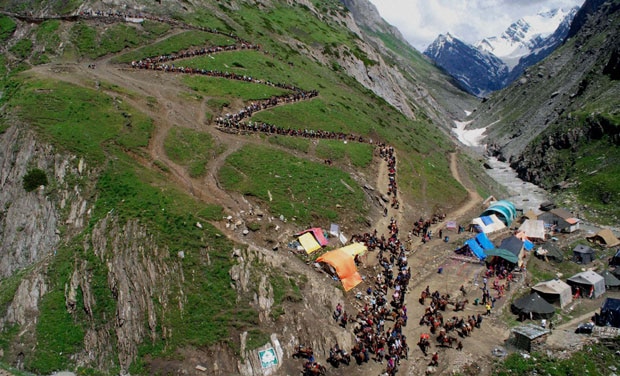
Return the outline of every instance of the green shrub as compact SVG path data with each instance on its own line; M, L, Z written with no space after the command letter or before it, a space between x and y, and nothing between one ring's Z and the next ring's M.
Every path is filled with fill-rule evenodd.
M32 50L33 42L29 39L25 38L17 42L14 46L10 48L10 51L18 57L22 59L29 57Z
M16 24L14 20L9 17L3 15L1 16L0 17L0 41L4 41L10 38L14 32L16 28Z
M37 168L29 170L23 179L23 186L26 191L30 192L36 189L42 185L47 185L48 181L45 171Z

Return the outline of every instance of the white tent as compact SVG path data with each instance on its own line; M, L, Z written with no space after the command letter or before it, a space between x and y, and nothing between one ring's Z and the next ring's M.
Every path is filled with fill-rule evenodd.
M536 292L551 304L558 305L562 308L569 304L572 300L572 294L570 285L559 279L552 280L541 282L532 287L532 290Z
M505 228L507 226L494 214L490 214L492 215L478 217L472 220L472 224L478 232L489 233L495 232Z
M581 297L588 297L591 290L594 298L595 298L601 295L606 292L605 286L605 282L604 277L593 271L584 271L573 276L567 279L567 283L575 289L578 287L581 289Z
M523 223L519 228L519 231L524 233L530 240L534 241L538 240L543 241L545 240L545 234L544 221L540 220L536 220L526 219Z

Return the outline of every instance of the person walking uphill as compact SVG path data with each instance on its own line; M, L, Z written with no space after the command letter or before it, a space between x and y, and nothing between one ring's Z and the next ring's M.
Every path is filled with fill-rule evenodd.
M491 313L491 308L492 308L491 304L487 302L486 307L486 315L490 315Z

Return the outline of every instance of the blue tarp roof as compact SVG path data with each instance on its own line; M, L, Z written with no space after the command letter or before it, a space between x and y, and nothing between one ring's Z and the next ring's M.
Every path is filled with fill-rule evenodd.
M486 258L486 255L484 251L475 239L468 239L464 244L468 245L473 254L477 257L482 260Z
M493 219L489 216L482 216L484 217L480 217L483 223L487 226L493 223Z
M531 251L534 247L534 245L531 241L527 240L524 240L523 243L524 243L524 247L527 251Z
M487 249L494 249L495 247L494 245L488 238L485 233L479 233L475 238L482 248L486 250Z

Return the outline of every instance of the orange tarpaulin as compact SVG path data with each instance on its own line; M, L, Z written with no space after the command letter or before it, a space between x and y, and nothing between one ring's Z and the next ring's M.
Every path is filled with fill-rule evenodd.
M358 272L353 257L345 251L339 249L326 253L318 258L317 258L316 262L324 262L329 264L334 268L344 287L345 291L348 291L362 282L362 278Z

